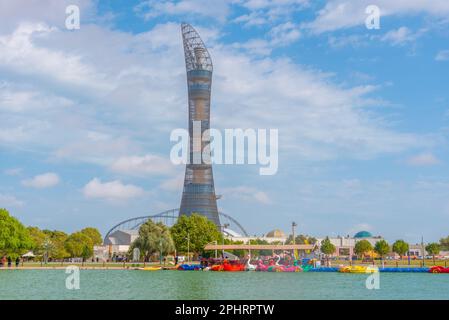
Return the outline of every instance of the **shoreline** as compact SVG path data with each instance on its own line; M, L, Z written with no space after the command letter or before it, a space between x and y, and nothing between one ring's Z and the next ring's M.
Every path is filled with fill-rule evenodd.
M20 267L0 268L0 273L1 271L14 270L65 270L67 267L74 266L78 267L81 270L138 270L138 267L103 267L85 266L71 265L67 265L65 266L56 266L38 267L40 266Z
M159 270L144 270L143 267L118 267L84 266L69 265L65 266L52 266L42 267L36 266L22 267L0 268L0 272L3 271L11 271L18 270L16 271L31 270L66 270L68 267L75 266L79 268L79 270L97 270L101 271L108 270L116 270L139 271L179 271L174 267L166 267ZM383 273L416 273L420 272L429 273L429 267L394 267L390 268L381 268L376 272ZM360 272L343 272L339 271L340 267L322 267L318 268L314 268L300 273L368 273L372 273L372 271ZM260 271L245 271L240 272L262 272ZM191 270L180 270L183 271L193 271ZM196 270L198 271L205 272L204 270ZM209 270L206 272L215 272ZM222 272L227 272L225 271L219 271Z

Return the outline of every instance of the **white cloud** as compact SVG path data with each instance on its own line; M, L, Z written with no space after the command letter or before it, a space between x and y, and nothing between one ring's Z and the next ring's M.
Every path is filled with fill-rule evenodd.
M435 60L438 61L448 61L449 59L449 50L443 50L439 51L435 57Z
M280 133L280 152L292 152L297 159L328 159L338 157L368 158L384 153L399 152L419 146L431 144L433 139L412 134L395 132L387 122L373 115L368 108L373 105L378 106L386 103L378 99L371 99L366 96L372 94L380 88L372 85L363 85L345 89L333 83L331 75L295 64L287 59L256 59L221 48L223 50L213 50L212 53L216 60L215 71L220 81L215 81L215 105L220 106L215 112L212 124L224 128L240 127L245 128L278 128ZM238 114L238 117L229 116Z
M96 199L115 200L125 200L141 196L145 193L143 189L139 187L129 184L123 184L121 181L117 180L109 182L101 182L101 180L97 178L94 178L83 187L83 193L86 198Z
M308 5L309 0L246 0L242 1L238 0L214 0L212 4L209 0L148 0L142 2L133 9L147 20L160 16L186 16L195 19L199 17L213 19L223 23L228 19L233 9L247 12L232 20L236 23L243 23L247 26L255 26L270 23L282 19L284 20L295 12L299 11Z
M53 159L61 161L81 161L105 166L122 154L138 151L138 148L129 138L121 136L113 136L105 133L87 130L88 131L78 132L76 133L83 138L67 143L57 149L53 152Z
M287 45L299 39L301 35L300 31L298 26L291 22L287 22L276 26L272 28L270 32L271 42L272 45Z
M208 0L182 0L178 1L168 0L149 0L141 2L138 6L135 7L135 11L143 15L145 19L149 19L164 15L186 15L207 17L219 20L224 22L229 13L230 1L215 1L212 3Z
M430 166L435 165L440 163L440 161L436 156L431 153L423 153L413 156L408 159L407 158L407 163L414 166Z
M396 30L392 30L387 33L382 37L382 41L388 41L395 45L399 45L409 41L413 40L413 37L411 36L411 32L408 28L403 26Z
M65 22L65 10L68 5L77 5L80 9L82 20L84 23L90 20L95 13L95 2L90 0L44 0L40 1L18 0L12 1L0 1L0 20L2 23L0 26L0 33L5 32L10 32L16 28L22 21L36 22L45 21L59 27L63 27Z
M371 0L362 0L358 1L346 0L329 0L323 8L318 13L317 17L312 22L304 23L303 27L311 30L316 33L320 33L330 31L357 26L365 26L365 21L368 16L365 12L366 7L373 4L380 8L381 20L381 29L382 27L382 18L391 15L398 15L424 13L432 15L436 17L445 18L449 13L449 2L445 0L429 0L425 1L419 0L398 0L394 1L386 0L377 0L375 3Z
M290 8L290 7L302 5L307 4L308 0L244 0L242 4L242 6L243 6L249 9L256 10L254 9L281 8Z
M91 91L103 91L111 87L111 83L104 81L103 75L95 72L93 66L83 63L80 55L65 52L61 50L53 50L36 45L35 41L44 41L49 38L52 34L61 32L57 28L48 26L44 23L21 23L11 35L0 36L0 65L5 65L7 70L11 70L20 75L30 76L43 74L48 78L47 81L52 80L57 81L65 85L78 86Z
M11 84L7 87L9 97L31 92L33 97L40 97L35 109L27 107L25 98L23 104L9 105L14 114L0 118L0 144L13 148L22 148L43 151L59 161L83 161L108 167L119 158L130 160L129 154L145 154L146 150L160 150L161 141L168 141L169 133L174 128L185 127L187 96L185 81L185 71L179 25L174 23L157 25L147 32L134 35L97 26L85 25L76 32L68 32L41 25L22 25L9 35L0 36L5 52L0 51L0 67L9 69L4 75ZM343 87L327 73L299 65L286 58L261 58L253 53L243 52L235 45L224 45L217 42L217 30L205 32L214 64L213 100L211 126L225 128L277 128L281 131L280 152L293 152L297 159L328 159L338 157L371 157L382 153L399 152L416 147L428 146L433 142L428 137L396 132L390 124L369 110L369 106L382 104L381 100L372 97L379 88L374 85ZM296 25L287 23L272 32L279 44L297 39ZM248 43L248 50L265 54L270 51L270 40ZM118 171L150 170L143 159L135 159L134 170L122 161ZM54 105L50 112L39 112L38 107L49 101ZM85 90L80 83L87 84L94 82L99 90ZM17 74L27 73L21 86L14 80ZM73 62L67 71L62 67L66 60ZM23 52L20 59L12 52ZM38 59L46 59L44 68Z
M333 48L341 48L347 46L351 46L356 48L361 46L366 45L369 40L366 36L354 34L353 35L343 36L330 36L328 40L329 45Z
M109 168L115 172L137 176L148 175L165 175L173 173L175 168L169 159L160 156L154 155L148 155L142 156L129 156L121 157L112 163Z
M235 23L244 23L244 26L248 27L253 26L258 26L263 25L267 23L267 19L260 13L256 12L251 12L250 14L246 14L239 16L232 21Z
M396 30L392 30L388 32L383 36L381 38L382 41L390 42L392 45L399 46L403 45L407 43L413 42L427 31L427 29L421 29L415 33L413 32L408 28L404 26L402 26Z
M66 98L50 94L43 94L42 92L30 90L24 90L10 83L3 83L3 85L0 84L0 111L4 112L19 113L34 111L40 112L38 111L48 110L56 108L66 108L73 105L72 101Z
M22 181L22 185L29 187L41 189L42 188L47 188L55 186L59 184L60 180L59 176L55 173L49 172L50 173L46 173L39 175L36 176L31 179L24 180Z
M245 0L241 2L237 2L240 6L248 10L250 14L245 14L238 17L233 22L245 22L245 26L250 26L271 23L282 20L284 21L289 19L293 13L297 12L308 6L309 0Z
M174 92L182 92L185 87L185 80L180 76L183 72L182 45L177 24L157 25L150 32L133 35L112 31L101 27L86 25L76 32L66 32L39 24L22 24L12 34L0 36L0 68L7 70L1 75L9 81L0 85L0 109L6 111L0 118L0 144L13 148L44 151L57 159L105 164L123 155L141 152L138 140L147 143L160 140L161 130L166 134L177 120L183 119L183 104ZM103 139L93 136L91 132L97 132L107 138ZM66 69L65 64L71 61L75 62ZM179 53L179 59L173 59L175 52ZM85 89L94 81L92 89ZM212 38L214 32L207 32ZM159 61L154 64L147 61ZM21 52L20 59L16 52ZM144 134L146 139L140 139Z
M238 49L243 49L251 55L260 56L269 56L274 48L279 47L286 46L298 40L302 36L297 25L291 22L287 22L275 26L269 31L267 35L267 39L260 39L254 38L242 43L233 43L231 47Z
M225 188L221 189L223 196L246 201L255 202L262 204L272 204L272 201L266 192L257 189L252 187L244 186L240 186L236 187L230 188Z
M16 207L20 207L24 205L24 202L11 195L3 194L0 193L0 208Z

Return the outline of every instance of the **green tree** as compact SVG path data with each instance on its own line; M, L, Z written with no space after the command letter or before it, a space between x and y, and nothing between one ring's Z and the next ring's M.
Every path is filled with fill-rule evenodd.
M12 217L6 209L0 209L0 255L9 255L12 257L14 257L22 254L33 247L33 242L28 231L16 218Z
M155 223L151 220L149 220L141 225L139 229L139 235L137 239L131 244L129 251L132 255L133 248L139 248L140 252L145 258L145 260L148 260L152 254L161 252L163 256L174 251L174 243L171 234L170 229L166 226L160 222Z
M383 240L382 240L375 242L374 250L381 258L382 263L382 267L384 267L384 256L388 254L390 251L390 247L387 241Z
M448 237L440 239L440 246L441 250L449 250L449 235Z
M300 234L295 237L295 244L315 244L317 241L317 239L313 237L306 235L304 235ZM292 238L293 240L293 236L290 234L287 239L285 243L287 244L291 244L293 243Z
M239 257L244 257L245 255L245 250L241 249L232 249L234 250L229 250L230 253L235 255ZM240 245L245 243L242 241L233 241L229 239L224 239L224 245L233 244ZM254 256L254 253L253 254Z
M392 248L393 252L397 253L400 257L402 260L402 258L409 250L409 244L403 240L398 240L394 242Z
M369 241L364 239L357 242L356 243L354 248L354 252L361 257L362 257L374 249Z
M88 236L91 240L94 246L102 245L103 241L101 234L98 229L92 227L89 227L82 229L80 232Z
M65 248L71 257L82 257L83 259L87 259L93 255L93 245L92 241L88 236L83 233L79 232L75 232L68 237L65 242Z
M222 236L216 225L206 217L198 214L192 214L191 216L181 215L178 219L175 225L172 226L171 233L177 250L186 253L188 248L188 242L190 245L190 252L199 253L203 253L205 245L214 241L221 243ZM187 241L188 237L189 241Z
M263 249L259 250L257 255L264 256L271 256L272 254L272 250L268 249ZM270 243L267 240L259 239L260 238L256 239L254 244L262 245L266 245ZM256 256L255 252L253 255Z
M433 263L435 266L435 255L438 255L440 252L440 245L437 243L429 243L425 248L428 254L432 255L433 259Z
M49 236L37 227L31 227L31 226L27 228L30 235L30 237L32 241L32 247L31 249L36 256L39 256L44 254L44 247L45 243L49 238Z
M53 259L56 259L61 260L65 258L70 257L70 253L66 250L65 243L66 239L67 241L68 236L65 232L56 230L52 231L48 230L43 230L44 233L48 236L51 243L51 247L49 251L49 257Z
M251 250L251 255L252 259L259 256L260 254L260 250ZM257 244L257 239L250 239L248 243L248 244L253 245Z
M253 258L261 256L271 256L272 254L272 250L266 249L262 249L260 250L251 250L251 257ZM270 243L268 241L257 238L258 239L253 239L249 240L249 244L256 245L266 245Z
M329 264L329 256L335 253L336 249L335 245L333 245L328 236L321 242L320 250L322 253L326 255L327 261L328 266Z

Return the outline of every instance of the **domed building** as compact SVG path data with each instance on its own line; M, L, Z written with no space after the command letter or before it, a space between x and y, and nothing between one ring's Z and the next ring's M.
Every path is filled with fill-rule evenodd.
M278 229L273 229L264 235L264 236L258 238L266 241L269 243L277 242L281 242L283 243L286 241L287 237L286 235L282 230Z
M372 238L373 237L371 233L367 231L360 231L358 232L354 235L355 240L356 239L369 238Z
M278 229L275 229L267 233L265 237L270 238L287 238L285 234L282 230Z
M329 239L336 248L336 252L332 256L348 257L353 256L354 252L355 244L359 241L363 240L367 240L374 247L375 243L383 239L381 236L374 236L368 231L363 230L358 232L352 237L348 236L350 235L345 236L329 237ZM326 238L317 238L319 245Z

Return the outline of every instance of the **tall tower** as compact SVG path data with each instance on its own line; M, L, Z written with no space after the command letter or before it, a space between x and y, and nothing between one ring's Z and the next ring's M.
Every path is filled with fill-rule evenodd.
M187 75L188 94L189 126L189 134L190 138L189 143L190 150L189 161L186 167L185 177L182 198L180 208L179 215L189 215L196 213L203 215L212 221L218 226L220 226L212 169L211 164L205 163L204 158L201 156L204 149L210 142L201 139L205 130L210 129L210 102L212 75L213 68L210 56L202 40L194 28L188 24L183 23L181 27L182 31L183 42ZM194 136L194 132L202 135L198 137Z

